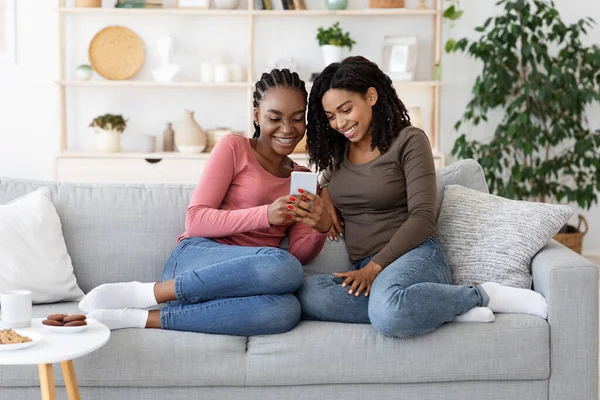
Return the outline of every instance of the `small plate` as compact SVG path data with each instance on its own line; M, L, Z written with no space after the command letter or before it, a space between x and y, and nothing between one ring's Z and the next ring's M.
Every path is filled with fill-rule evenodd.
M13 330L20 335L25 336L33 340L29 341L31 342L12 344L0 344L0 351L7 351L23 349L32 346L41 340L42 336L41 334L36 332L17 329Z
M86 318L87 325L79 326L52 326L41 324L43 328L49 331L57 333L74 333L81 332L85 330L90 326L96 324L97 322L96 320L91 318Z

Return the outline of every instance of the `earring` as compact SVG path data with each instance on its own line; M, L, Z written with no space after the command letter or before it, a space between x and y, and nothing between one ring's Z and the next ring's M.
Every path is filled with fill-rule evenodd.
M255 120L253 123L254 129L254 133L253 138L258 138L260 135L260 128L257 122Z

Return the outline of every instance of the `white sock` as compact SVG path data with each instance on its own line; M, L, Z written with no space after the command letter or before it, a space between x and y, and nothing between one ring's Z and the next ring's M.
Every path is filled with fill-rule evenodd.
M106 326L111 330L114 330L128 328L145 328L147 322L149 311L147 310L128 308L115 310L111 309L99 309L87 314L87 318L92 318L100 322Z
M506 313L517 313L534 315L546 319L547 317L547 303L544 297L540 294L534 291L527 289L516 288L502 285L494 282L488 282L480 284L490 298L488 306L493 312Z
M491 309L487 307L475 307L461 315L457 315L453 321L458 322L495 322L495 317Z
M85 312L90 312L99 309L120 309L129 307L141 309L150 307L158 304L154 295L154 282L150 283L142 283L135 281L134 282L107 284L100 285L89 292L79 304L79 308Z

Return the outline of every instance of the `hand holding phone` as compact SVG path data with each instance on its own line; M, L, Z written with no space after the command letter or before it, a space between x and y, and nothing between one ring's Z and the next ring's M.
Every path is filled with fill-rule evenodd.
M327 233L332 223L323 201L317 194L318 174L311 172L298 172L294 171L291 175L290 194L291 211L296 214L294 220L305 224L322 233Z
M318 176L316 173L310 172L293 171L291 174L290 195L299 195L303 194L297 190L300 189L316 195L317 190Z

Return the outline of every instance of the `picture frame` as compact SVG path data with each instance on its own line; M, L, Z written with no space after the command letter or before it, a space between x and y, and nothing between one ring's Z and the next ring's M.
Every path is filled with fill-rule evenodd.
M392 80L403 81L407 81L414 80L417 60L418 48L418 40L416 36L385 36L383 50L383 70Z
M16 62L16 0L0 0L0 64L11 64Z
M193 9L209 9L210 4L210 0L176 0L176 8Z

